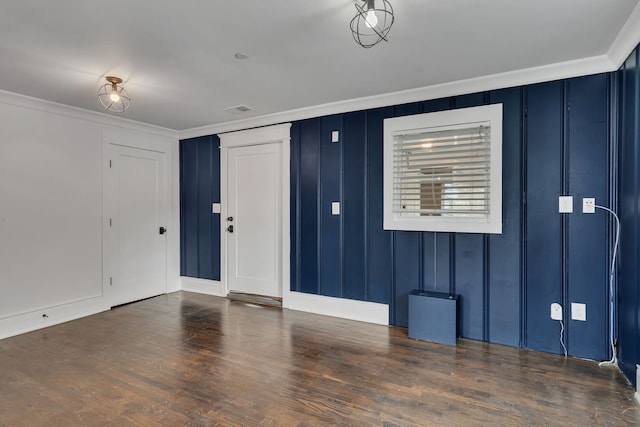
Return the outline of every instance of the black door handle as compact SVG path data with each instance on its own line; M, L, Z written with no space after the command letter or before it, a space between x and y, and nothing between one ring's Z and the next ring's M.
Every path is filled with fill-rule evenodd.
M159 234L163 235L164 234L165 234L167 230L166 229L165 227L159 227Z
M233 233L234 229L233 225L229 225L227 228L227 230L229 233Z

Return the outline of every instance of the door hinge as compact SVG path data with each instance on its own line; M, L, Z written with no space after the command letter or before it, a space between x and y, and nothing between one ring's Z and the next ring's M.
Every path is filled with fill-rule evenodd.
M112 218L109 218L109 226L112 227Z
M109 160L109 168L112 168L112 160Z
M110 285L114 284L113 283L112 277L109 278Z

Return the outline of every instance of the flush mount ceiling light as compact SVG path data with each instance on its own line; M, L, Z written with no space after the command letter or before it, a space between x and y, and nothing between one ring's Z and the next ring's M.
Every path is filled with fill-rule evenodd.
M102 104L107 110L115 112L123 112L130 106L130 97L127 91L121 86L117 86L122 84L122 78L111 76L104 77L108 82L99 88L98 93L98 97Z
M383 40L387 42L387 36L394 21L393 9L388 0L356 0L363 1L365 5L355 4L358 13L351 21L350 26L355 41L361 46L365 48L370 48Z

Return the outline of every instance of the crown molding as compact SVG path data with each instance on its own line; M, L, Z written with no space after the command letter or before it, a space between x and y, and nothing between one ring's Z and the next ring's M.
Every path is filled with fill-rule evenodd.
M490 75L390 93L330 103L276 113L235 121L227 122L184 130L179 132L180 139L223 133L328 115L429 100L472 93L518 86L599 73L612 71L618 68L606 55L592 57Z
M103 125L123 128L176 139L179 137L178 131L158 126L132 120L120 117L116 117L103 113L93 111L58 103L11 92L0 90L0 104L10 105L22 108L54 114L86 121L92 122Z
M330 103L255 117L183 130L179 132L180 139L223 133L328 115L395 105L498 89L613 71L618 70L628 56L640 43L640 1L617 35L606 54L575 60L451 82L402 91Z
M620 68L629 55L640 43L640 1L625 23L610 47L607 53L607 55L614 66L614 70Z

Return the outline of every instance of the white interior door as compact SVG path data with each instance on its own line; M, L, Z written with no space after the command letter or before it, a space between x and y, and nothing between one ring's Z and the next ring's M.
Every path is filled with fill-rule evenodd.
M166 293L166 232L160 229L165 227L166 196L165 153L110 144L109 150L110 167L108 173L109 208L108 229L111 256L109 269L110 273L109 295L112 306L130 302Z
M274 143L232 148L228 149L227 166L227 242L228 290L232 291L278 297L282 296L281 250L282 186L281 143Z

